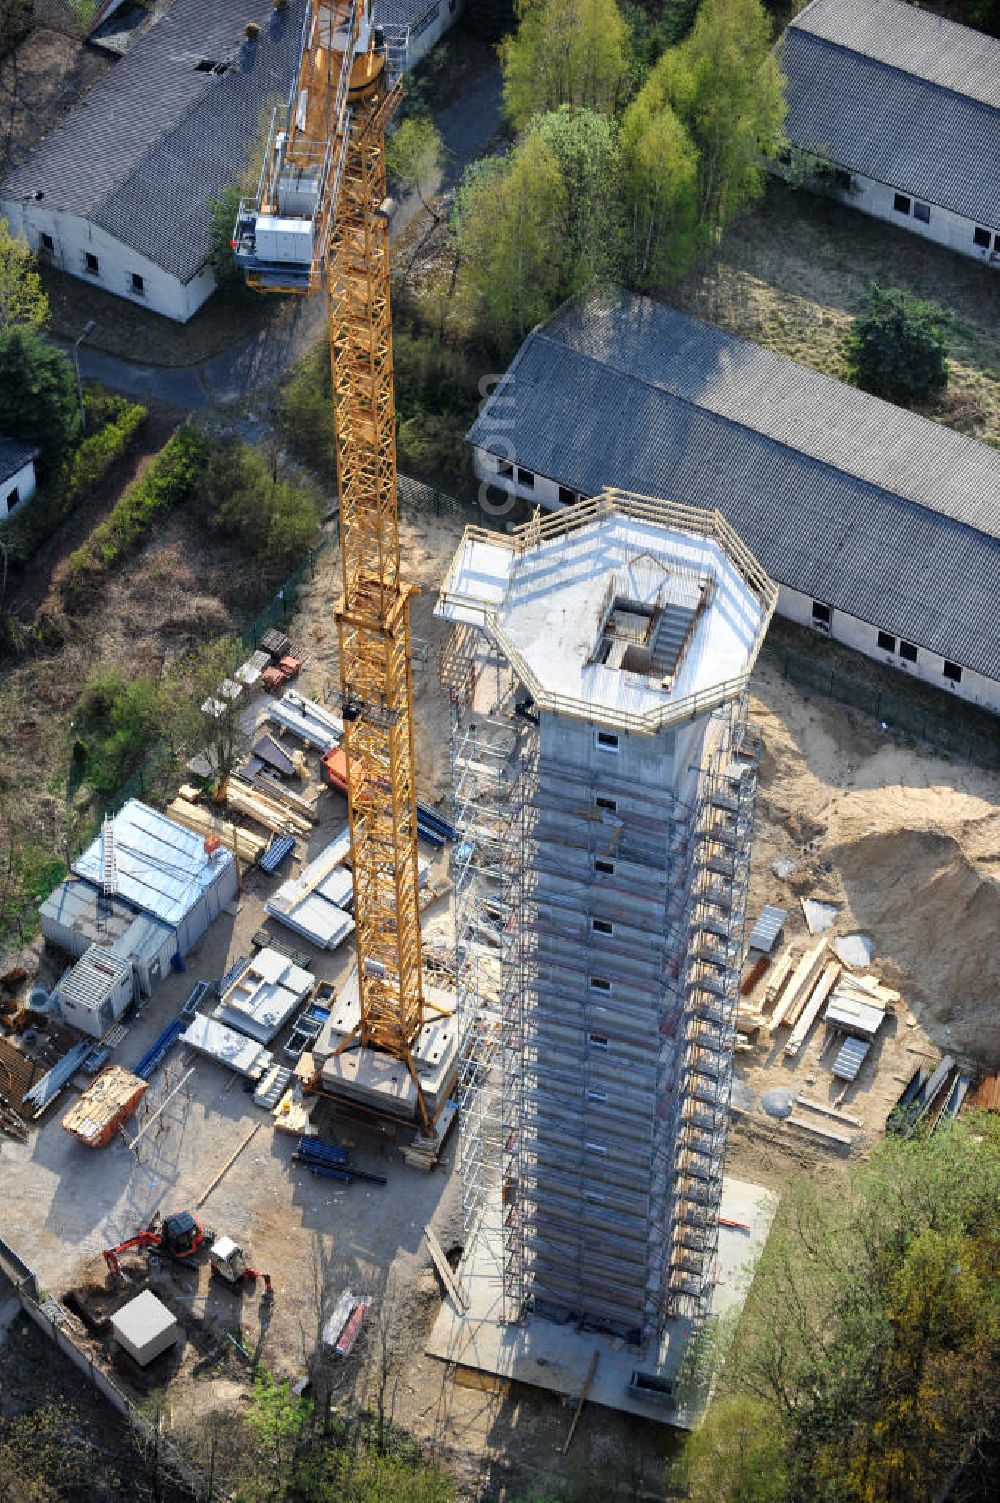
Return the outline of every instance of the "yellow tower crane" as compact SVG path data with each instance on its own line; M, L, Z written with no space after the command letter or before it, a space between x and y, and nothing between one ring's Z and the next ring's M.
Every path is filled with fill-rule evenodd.
M241 204L233 241L234 254L252 287L300 294L323 289L327 297L342 555L342 594L337 606L361 1017L352 1039L406 1061L426 1128L430 1126L412 1050L429 1009L423 995L418 890L417 812L414 767L409 603L417 588L404 582L400 566L384 129L401 97L401 83L389 84L383 36L370 20L370 0L309 0L304 18L300 60L288 107L275 112L255 203Z

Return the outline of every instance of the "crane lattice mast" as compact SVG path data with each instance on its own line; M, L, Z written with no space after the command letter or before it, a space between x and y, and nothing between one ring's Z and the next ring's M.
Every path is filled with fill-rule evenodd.
M371 23L368 0L308 0L297 79L287 109L276 112L255 204L241 205L233 249L252 286L295 293L325 288L329 324L342 562L342 594L337 606L360 996L360 1021L353 1039L407 1061L426 1126L427 1114L411 1050L425 1020L420 941L409 604L416 591L401 575L397 498L388 221L386 209L385 127L401 97L401 84L388 85L383 40Z

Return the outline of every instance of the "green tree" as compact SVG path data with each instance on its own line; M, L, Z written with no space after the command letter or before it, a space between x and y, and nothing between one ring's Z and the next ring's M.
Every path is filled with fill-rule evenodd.
M669 107L683 124L698 152L696 212L707 244L712 242L741 212L763 194L766 162L784 149L785 82L771 48L771 23L759 0L704 0L689 36L662 55L640 95L654 112Z
M216 198L209 200L209 263L219 288L232 292L241 292L246 286L244 274L236 264L233 253L233 234L241 199L246 196L241 183L229 184Z
M253 447L234 440L216 440L211 443L199 480L199 490L209 527L215 532L238 541L266 573L280 577L301 560L316 540L323 508L319 490L306 478L291 474L281 462L278 448L274 443Z
M34 256L24 240L14 237L10 232L7 220L0 218L0 330L17 326L42 330L47 326L49 319L49 303L41 283Z
M632 285L642 288L668 283L689 270L704 243L698 215L698 152L685 126L669 106L657 100L652 91L643 91L626 112L621 129L622 165L621 185L625 227L625 272Z
M500 44L499 51L504 71L504 98L507 114L517 129L523 128L534 114L555 109L566 103L609 112L614 109L628 69L628 29L614 0L517 0L518 30Z
M565 265L561 292L564 296L596 279L610 277L618 271L621 241L619 188L620 160L616 122L594 111L567 105L533 118L529 128L529 139L539 139L551 153L559 168L565 190L565 218L558 237Z
M712 1406L702 1425L691 1434L674 1477L684 1488L689 1503L781 1503L786 1498L785 1433L773 1411L757 1400L744 1396L723 1397Z
M0 0L0 57L11 49L28 33L32 20L32 0Z
M864 309L853 321L848 351L852 377L863 389L903 405L926 402L947 385L949 374L946 338L951 316L938 305L898 289L884 289L873 283Z
M41 477L53 471L80 433L80 418L73 366L68 357L34 330L26 328L0 328L0 434L15 434L39 447L38 471Z
M502 346L509 347L549 313L557 301L564 276L564 251L558 235L566 219L566 188L555 155L541 139L530 136L505 159L492 159L465 184L459 201L457 222L458 242L464 275L485 315L488 326Z
M427 201L439 181L443 155L443 143L439 132L430 117L418 116L403 120L387 142L386 157L389 176L407 190L416 192L424 209L438 222L441 218Z
M201 752L206 755L217 784L224 785L245 756L249 746L249 737L242 718L246 705L246 691L234 697L224 686L235 681L232 676L247 654L238 637L232 636L219 639L187 654L177 660L164 686L164 701L170 713L165 713L163 727L177 755L191 757ZM273 1422L275 1426L284 1411L281 1392L274 1393L268 1388L261 1391L261 1409L254 1415L260 1419L261 1433Z
M889 1138L831 1195L828 1185L806 1179L787 1189L718 1381L721 1395L750 1408L710 1410L708 1440L686 1448L685 1467L695 1496L725 1503L752 1498L737 1435L753 1413L766 1450L759 1460L775 1491L761 1494L798 1503L906 1503L941 1497L945 1482L980 1465L997 1437L1000 1372L1000 1124L984 1114L912 1140ZM973 1475L963 1496L978 1497L989 1493Z
M336 465L332 403L332 380L330 356L326 341L321 341L298 364L282 388L278 401L279 419L293 453L324 476L335 479Z

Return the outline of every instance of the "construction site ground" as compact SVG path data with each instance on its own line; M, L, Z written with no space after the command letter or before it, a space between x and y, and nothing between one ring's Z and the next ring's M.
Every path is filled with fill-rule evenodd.
M165 1264L155 1273L156 1288L178 1314L189 1340L181 1353L164 1358L174 1428L206 1406L229 1403L248 1386L245 1361L222 1336L228 1330L273 1372L301 1376L323 1318L345 1287L373 1292L392 1358L392 1416L457 1471L464 1497L517 1497L601 1467L651 1486L673 1441L662 1427L593 1407L585 1411L568 1458L557 1454L572 1416L573 1401L452 1367L423 1353L443 1296L423 1235L429 1223L454 1262L462 1241L454 1137L430 1176L404 1166L398 1141L368 1126L317 1116L321 1133L349 1145L359 1167L388 1175L386 1187L314 1179L290 1162L295 1140L273 1132L270 1117L252 1104L240 1078L179 1048L154 1079L138 1123L148 1119L189 1068L189 1077L134 1153L121 1141L100 1151L83 1148L59 1124L72 1096L65 1096L25 1145L0 1140L5 1232L49 1291L61 1298L74 1289L97 1316L107 1314L106 1272L100 1251L144 1225L154 1210L192 1209L209 1227L235 1237L276 1283L270 1310L253 1291L235 1295L208 1275ZM874 941L872 971L904 999L841 1106L862 1123L850 1154L862 1155L883 1127L887 1110L918 1061L935 1061L943 1048L994 1067L1000 1062L1000 1027L994 1011L999 963L987 944L1000 916L997 863L1000 777L900 743L841 706L805 696L766 659L754 674L751 710L764 735L750 905L751 919L766 901L789 910L787 937L805 943L800 895L839 904L836 933L862 931ZM817 1060L820 1024L793 1069L783 1058L781 1037L740 1057L728 1174L777 1189L801 1169L837 1178L850 1160L845 1149L776 1121L760 1108L764 1090L787 1085L825 1103L835 1096L826 1058ZM449 705L435 668L446 630L432 616L435 593L467 517L406 513L401 526L407 573L423 588L412 609L420 665L414 675L419 793L432 802L447 798ZM140 1056L199 978L218 979L265 920L262 902L287 871L272 879L250 874L235 911L220 918L189 957L186 975L171 975L142 1010L115 1058L126 1065ZM338 682L333 604L339 589L337 549L327 548L289 629L312 658L299 687L335 705ZM341 1370L344 1392L370 1391L376 1342L370 1332ZM300 858L320 850L344 820L341 796L323 793L323 819ZM425 944L446 957L451 941L447 898L425 914ZM351 961L346 949L314 958L316 975L344 979ZM259 1129L199 1206L213 1178L259 1122ZM117 1360L115 1376L143 1396L143 1384ZM771 868L780 857L795 864L784 881ZM148 1264L133 1253L125 1267L142 1277ZM45 956L41 978L51 981L58 964ZM434 875L445 872L447 854L438 854ZM81 1340L104 1344L80 1325Z

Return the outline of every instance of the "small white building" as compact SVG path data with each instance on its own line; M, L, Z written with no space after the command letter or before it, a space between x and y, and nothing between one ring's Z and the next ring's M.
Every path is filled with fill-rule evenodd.
M14 440L0 439L0 522L5 520L34 495L36 488L36 480L34 463L39 453L37 446Z
M173 0L173 5L156 7L123 56L0 186L0 213L46 263L181 323L189 319L215 289L209 262L211 201L241 179L256 149L271 101L287 99L297 64L304 0L277 9L271 0ZM250 22L260 27L257 39L246 36Z
M456 21L464 8L465 0L374 0L373 11L376 23L385 27L390 52L395 51L399 63L406 69L412 69L424 58L444 34Z
M899 0L812 0L789 24L778 50L788 81L787 134L792 147L838 167L846 180L841 188L828 185L845 203L994 267L1000 266L1000 41Z
M777 613L985 708L1000 712L1000 637L992 591L1000 573L1000 451L647 298L609 292L571 304L530 334L469 431L484 509L502 515L512 494L555 511L612 487L720 509L779 586Z

